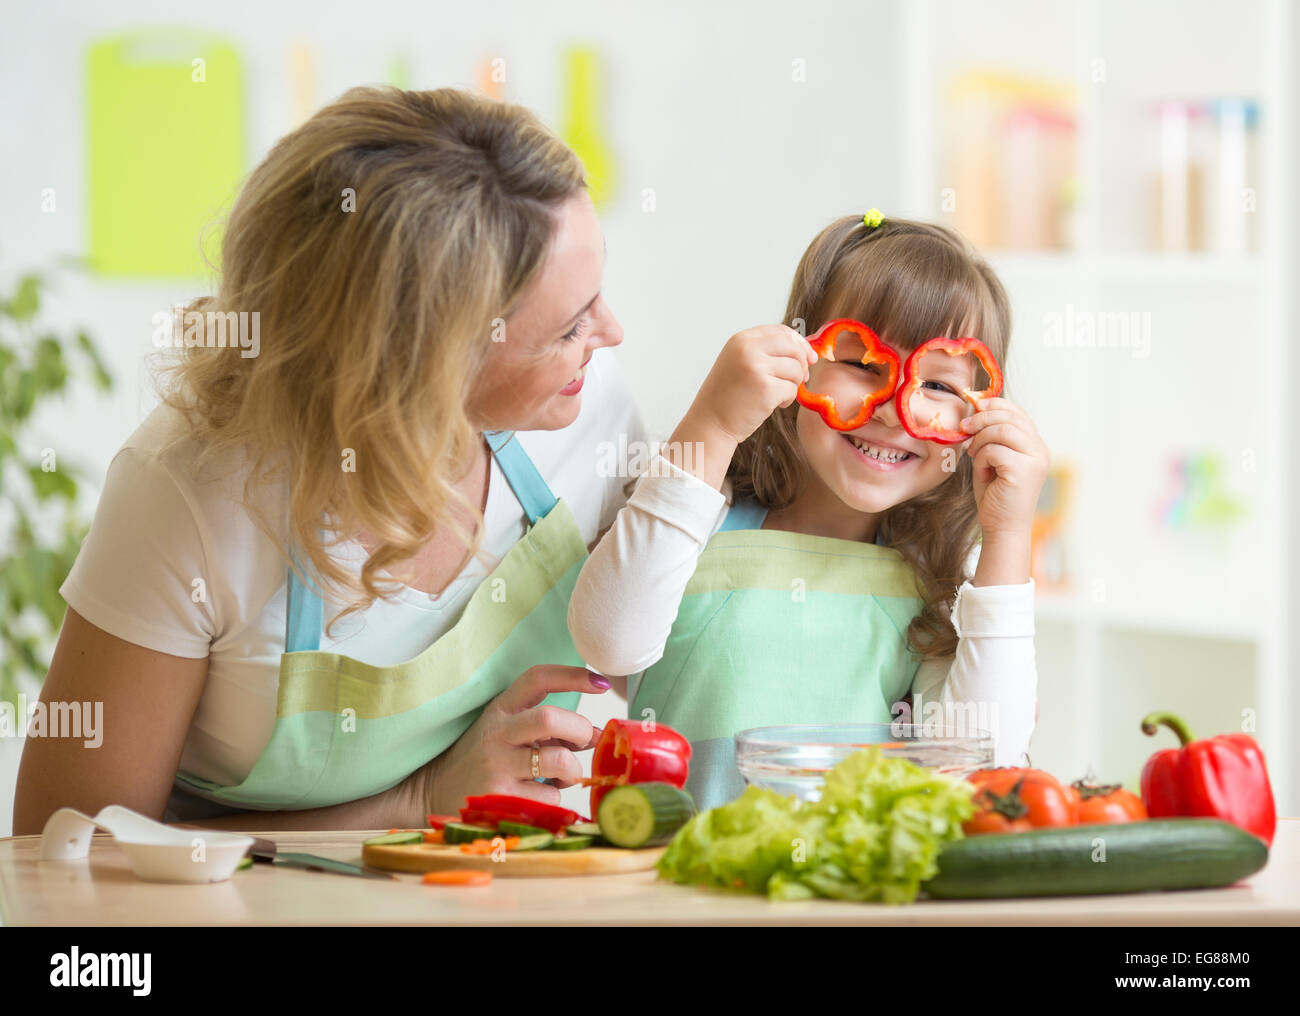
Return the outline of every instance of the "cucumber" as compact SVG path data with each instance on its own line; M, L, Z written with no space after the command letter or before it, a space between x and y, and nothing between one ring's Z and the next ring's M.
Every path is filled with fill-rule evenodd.
M551 835L548 829L506 820L502 820L498 824L499 831L505 835L531 836L538 835Z
M419 843L423 842L423 834L419 832L397 832L374 837L364 841L364 845L395 845Z
M694 802L687 792L666 783L651 782L618 786L608 792L600 802L598 820L603 838L614 846L628 848L655 846L670 841L676 833L695 813Z
M594 837L587 835L571 835L561 838L554 838L553 842L544 849L553 850L575 850L584 849L593 845L595 841Z
M479 839L491 839L498 835L497 830L486 827L470 825L459 822L448 822L444 828L444 843L451 844L467 843Z
M938 858L939 874L921 887L932 897L951 899L1075 895L1206 888L1229 885L1263 868L1269 856L1265 842L1233 824L1215 819L1175 818L1042 829L1021 833L980 835L945 844Z
M601 838L601 832L599 824L595 822L581 822L572 824L566 827L567 833L572 836L587 836L599 839Z
M548 833L543 832L535 835L522 836L518 844L511 852L529 851L550 848L555 841L555 837Z

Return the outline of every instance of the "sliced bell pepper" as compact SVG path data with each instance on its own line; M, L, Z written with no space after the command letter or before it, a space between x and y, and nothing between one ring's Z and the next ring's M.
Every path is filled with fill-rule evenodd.
M1167 713L1151 713L1142 720L1142 732L1153 736L1162 724L1173 730L1181 740L1180 748L1159 750L1148 759L1141 774L1141 796L1151 818L1186 816L1218 818L1235 824L1260 838L1271 848L1276 826L1275 803L1263 755L1255 739L1244 733L1229 733L1195 742L1187 726L1177 717Z
M811 391L802 382L798 387L796 397L800 404L818 413L826 424L833 429L846 432L860 428L870 419L877 407L891 398L898 382L901 359L893 349L881 341L875 332L863 323L850 319L836 319L827 323L808 341L821 359L833 361L836 340L843 331L851 331L861 336L866 350L860 362L884 364L889 370L888 380L881 388L865 397L856 414L848 420L843 419L833 398L828 395Z
M971 435L959 430L949 430L938 425L935 419L922 423L912 419L909 403L924 381L919 374L919 367L922 357L929 352L941 351L951 356L974 355L990 378L989 387L981 391L962 390L961 397L978 410L979 401L1000 396L1003 386L1003 374L990 350L980 340L970 337L955 339L936 337L918 346L908 357L903 366L903 378L894 397L899 418L905 430L915 439L932 441L943 444L954 444L967 440Z
M456 822L460 820L459 815L448 815L426 814L426 820L430 828L436 830L443 830L448 822Z
M661 724L654 724L650 730L640 721L613 719L606 725L593 751L591 778L582 780L582 784L591 787L591 812L596 816L602 798L614 787L631 783L666 782L678 788L684 787L689 771L689 761L692 751L689 741L677 732Z
M467 797L465 805L460 811L460 821L472 825L495 827L503 820L540 827L552 833L562 832L569 824L586 820L572 810L522 797L507 795L481 795Z

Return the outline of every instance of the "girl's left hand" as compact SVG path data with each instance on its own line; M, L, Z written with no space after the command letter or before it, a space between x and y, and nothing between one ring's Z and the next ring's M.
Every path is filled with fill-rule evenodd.
M1040 493L1050 465L1050 453L1027 413L1020 407L1005 398L992 398L980 401L978 411L962 422L962 429L973 435L965 448L972 459L975 502L984 538L1003 535L1028 538Z

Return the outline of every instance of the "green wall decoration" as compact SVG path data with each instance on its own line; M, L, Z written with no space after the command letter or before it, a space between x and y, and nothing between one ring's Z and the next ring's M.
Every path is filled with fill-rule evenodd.
M132 32L95 42L88 50L85 76L89 206L89 264L95 272L110 276L161 278L200 278L210 272L199 250L204 227L213 227L235 193L245 166L244 91L241 63L233 47L208 34L190 30L162 28ZM219 263L219 241L214 237L203 248L212 264Z

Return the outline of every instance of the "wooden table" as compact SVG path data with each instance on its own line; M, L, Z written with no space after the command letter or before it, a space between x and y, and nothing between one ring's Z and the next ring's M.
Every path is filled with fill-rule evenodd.
M906 906L863 905L826 900L784 903L657 882L654 873L558 878L498 878L485 888L440 888L421 885L418 875L399 875L394 883L257 864L220 884L170 885L142 882L131 873L124 854L105 833L95 836L87 859L67 862L39 862L39 836L0 838L0 923L7 926L256 925L857 925L900 926L935 925L1300 925L1300 818L1281 819L1268 865L1244 884L1211 890L999 901L922 901ZM361 840L378 832L261 832L285 851L302 851L358 863Z

